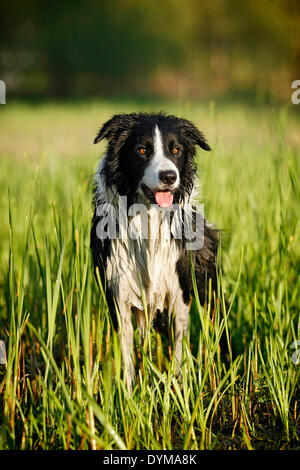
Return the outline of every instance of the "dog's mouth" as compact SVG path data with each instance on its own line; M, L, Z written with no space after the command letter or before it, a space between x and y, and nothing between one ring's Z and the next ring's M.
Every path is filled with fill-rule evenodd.
M144 184L142 184L141 187L145 195L149 200L153 202L155 201L160 207L164 208L171 207L173 203L174 194L168 189L154 191L150 190L150 188Z

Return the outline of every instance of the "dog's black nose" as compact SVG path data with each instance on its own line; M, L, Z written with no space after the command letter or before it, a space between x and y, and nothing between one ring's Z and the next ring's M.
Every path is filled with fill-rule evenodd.
M169 170L165 171L161 171L159 174L160 180L164 183L170 185L171 185L176 182L177 176L177 175L175 171L173 170Z

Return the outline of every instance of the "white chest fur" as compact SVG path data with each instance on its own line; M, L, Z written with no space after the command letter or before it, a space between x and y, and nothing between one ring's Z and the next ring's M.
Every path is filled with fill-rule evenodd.
M151 319L152 319L157 309L162 311L166 308L171 312L178 297L182 298L181 290L176 272L176 265L179 255L179 250L177 244L171 237L169 220L164 213L152 205L148 212L148 237L144 239L139 236L134 239L126 232L122 239L118 238L111 240L111 248L106 270L107 282L119 304L121 303L127 307L135 307L141 310L147 309ZM135 232L141 234L141 215L136 215L129 220L130 228L135 228Z

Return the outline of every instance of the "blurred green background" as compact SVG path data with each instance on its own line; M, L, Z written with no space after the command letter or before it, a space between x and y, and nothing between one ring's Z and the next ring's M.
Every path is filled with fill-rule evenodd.
M0 10L0 78L7 84L7 99L14 97L30 98L103 97L129 96L133 97L201 99L234 98L270 102L290 101L292 81L300 77L300 0L218 0L208 1L186 0L143 1L139 0L71 0L44 2L37 0L12 0L1 4Z

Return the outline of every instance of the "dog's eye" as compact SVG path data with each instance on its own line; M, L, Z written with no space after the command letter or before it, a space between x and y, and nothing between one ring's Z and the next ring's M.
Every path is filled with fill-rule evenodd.
M175 147L172 149L173 156L174 154L175 156L178 155L179 151L179 149Z
M142 147L138 149L138 153L141 155L145 155L146 153L146 149L143 147Z

